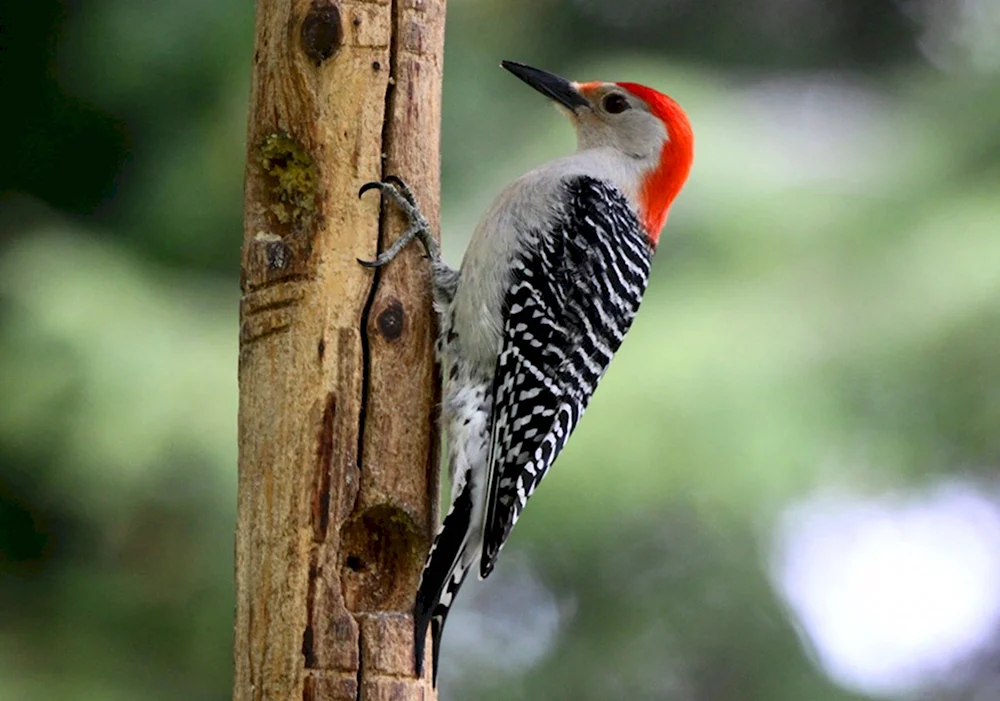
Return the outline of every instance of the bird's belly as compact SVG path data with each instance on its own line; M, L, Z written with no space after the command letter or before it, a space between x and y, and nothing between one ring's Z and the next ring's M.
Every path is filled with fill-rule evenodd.
M452 493L457 496L470 474L475 479L484 473L488 456L490 387L487 383L471 384L450 381L445 388L445 412L449 462L449 476L453 484Z

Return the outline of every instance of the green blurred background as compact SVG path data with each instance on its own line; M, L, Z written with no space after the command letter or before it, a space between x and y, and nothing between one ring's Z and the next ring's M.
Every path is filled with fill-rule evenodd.
M996 0L451 0L448 10L443 137L443 232L447 257L456 264L479 213L506 180L574 146L570 128L545 101L496 66L505 57L584 79L632 80L659 87L687 107L697 135L695 167L666 227L644 309L555 471L534 499L490 581L465 588L445 638L441 699L616 699L828 701L871 698L1000 700L1000 126L1000 3ZM242 174L253 24L250 1L7 0L0 11L0 628L0 699L226 699L230 695L236 455L236 357Z

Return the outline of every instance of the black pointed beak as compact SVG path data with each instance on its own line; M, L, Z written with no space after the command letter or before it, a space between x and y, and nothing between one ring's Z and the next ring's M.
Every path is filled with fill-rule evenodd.
M570 81L550 73L518 63L506 60L501 62L502 67L509 71L526 83L563 106L573 111L580 107L590 105L587 100Z

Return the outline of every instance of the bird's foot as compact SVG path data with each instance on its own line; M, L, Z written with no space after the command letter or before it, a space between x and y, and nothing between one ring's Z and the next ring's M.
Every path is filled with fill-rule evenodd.
M399 208L405 213L409 222L409 227L388 249L384 251L374 260L369 261L358 259L361 265L371 268L378 268L390 262L415 238L419 238L433 262L440 258L438 243L434 240L429 224L421 211L411 190L404 181L395 176L386 176L385 180L366 183L359 191L359 198L369 191L376 189L394 201Z

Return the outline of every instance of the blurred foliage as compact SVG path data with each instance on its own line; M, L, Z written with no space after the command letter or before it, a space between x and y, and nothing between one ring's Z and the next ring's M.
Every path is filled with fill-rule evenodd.
M826 484L869 490L916 485L944 476L995 477L1000 438L1000 56L982 22L999 16L988 0L682 2L678 0L453 0L449 8L443 136L445 253L456 263L478 215L500 185L544 159L573 149L571 131L542 100L495 67L500 57L522 60L580 78L619 77L660 86L687 107L697 132L696 168L668 223L643 312L550 480L535 497L507 552L523 552L562 608L554 643L532 664L512 672L487 659L445 672L442 698L691 699L860 699L833 684L811 660L768 577L770 530L783 505ZM0 599L7 603L0 638L0 699L221 699L229 697L235 473L236 354L242 172L253 20L251 2L32 1L0 8L0 125L5 138L0 176L0 495Z

